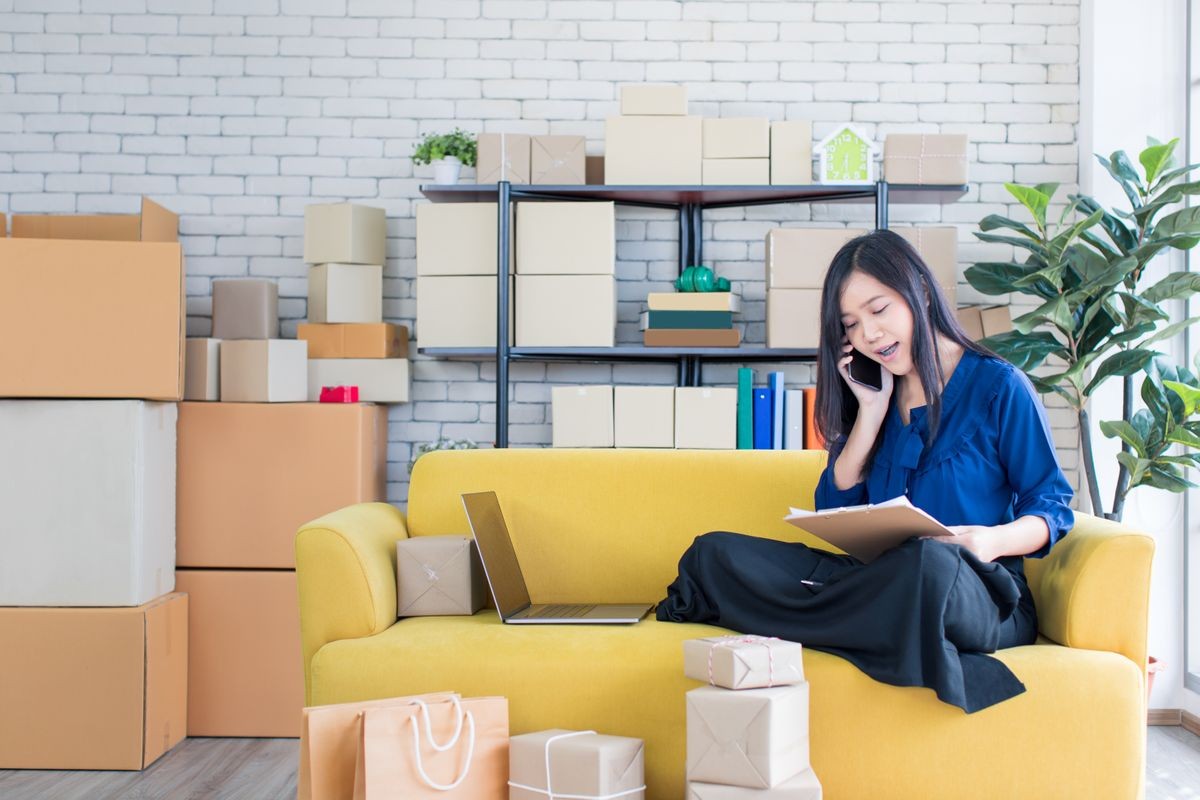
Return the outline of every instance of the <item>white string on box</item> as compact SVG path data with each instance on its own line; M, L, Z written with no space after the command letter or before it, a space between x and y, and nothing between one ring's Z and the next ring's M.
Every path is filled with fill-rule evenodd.
M593 795L569 794L554 792L551 787L550 754L550 747L552 743L564 739L587 735L596 735L595 731L588 730L563 733L549 737L545 742L544 759L546 774L546 788L542 788L518 783L509 779L508 783L509 787L529 791L546 796L550 800L610 800L631 795L645 791L645 785L635 788L603 795Z
M731 635L732 636L721 637L709 648L708 657L708 676L710 685L716 685L713 670L713 659L714 653L718 647L731 648L739 644L761 644L766 648L768 657L768 679L767 688L772 688L774 684L774 652L769 643L773 641L779 641L778 637L767 637L752 635L743 636Z
M450 784L440 784L432 780L424 769L420 751L418 724L416 715L410 717L414 763L420 778L428 786L438 791L450 791L458 787L469 775L476 741L476 731L474 717L470 711L463 712L457 697L450 698L457 712L457 723L455 731L450 740L443 745L435 743L432 736L428 707L424 701L413 699L413 703L419 706L425 725L428 742L438 751L443 752L456 744L462 731L462 719L466 718L468 725L468 745L459 777Z

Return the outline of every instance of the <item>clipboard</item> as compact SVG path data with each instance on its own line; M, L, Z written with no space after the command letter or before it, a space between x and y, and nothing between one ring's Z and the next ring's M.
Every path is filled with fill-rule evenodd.
M903 495L880 503L814 511L792 508L785 521L812 534L865 563L914 536L956 536L953 532L926 512L911 504L907 497Z

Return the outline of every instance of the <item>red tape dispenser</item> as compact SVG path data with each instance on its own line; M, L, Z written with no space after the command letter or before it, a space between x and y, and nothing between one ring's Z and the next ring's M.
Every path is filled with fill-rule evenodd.
M355 403L359 402L359 388L356 386L327 386L322 388L319 397L319 402L324 403Z

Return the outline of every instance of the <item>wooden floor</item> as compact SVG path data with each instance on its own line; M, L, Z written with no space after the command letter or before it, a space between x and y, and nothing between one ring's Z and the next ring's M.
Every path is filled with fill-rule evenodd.
M0 770L0 797L4 800L169 800L295 800L298 741L289 739L188 739L142 773L30 771ZM1177 726L1149 727L1146 800L1189 800L1200 797L1200 738Z

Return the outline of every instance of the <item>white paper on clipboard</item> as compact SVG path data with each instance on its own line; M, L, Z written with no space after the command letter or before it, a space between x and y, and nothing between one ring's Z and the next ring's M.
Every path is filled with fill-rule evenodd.
M926 512L912 505L906 496L902 495L880 503L814 511L792 508L785 521L812 534L864 562L872 561L884 552L914 536L955 536L953 532Z

